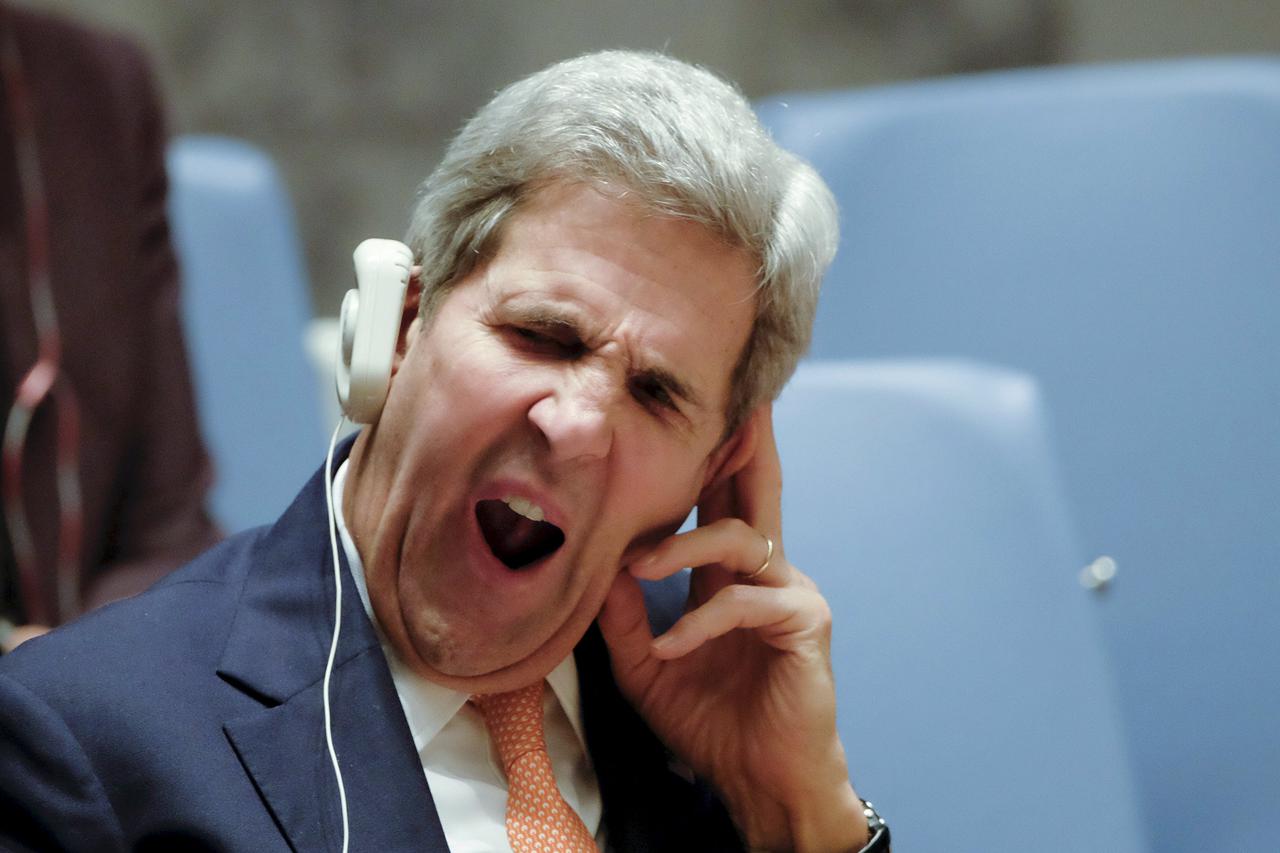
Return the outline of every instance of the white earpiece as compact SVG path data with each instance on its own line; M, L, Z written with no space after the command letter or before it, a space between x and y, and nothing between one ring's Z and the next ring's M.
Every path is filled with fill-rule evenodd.
M367 424L377 420L387 395L392 365L412 263L412 252L407 246L395 240L371 238L360 243L353 254L358 288L348 291L342 304L339 321L340 339L335 375L338 398L344 413L352 422Z
M337 355L335 375L338 398L346 418L356 423L371 423L378 419L388 392L392 366L412 264L412 252L406 245L394 240L371 238L361 242L353 254L357 287L347 292L339 313L340 345ZM339 802L342 819L342 852L348 851L350 832L345 786L333 739L331 717L330 683L341 630L342 588L332 485L335 446L343 425L341 418L331 438L325 470L326 497L335 588L335 615L332 639L323 678L324 727L327 747L339 793Z

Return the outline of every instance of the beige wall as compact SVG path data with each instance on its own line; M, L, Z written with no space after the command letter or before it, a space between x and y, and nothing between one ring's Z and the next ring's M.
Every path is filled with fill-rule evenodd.
M431 169L447 136L499 86L557 59L604 47L653 48L710 66L736 80L751 98L794 89L859 85L991 67L1198 53L1280 51L1280 12L1272 0L931 0L735 0L616 2L492 2L212 0L196 4L164 0L17 0L27 5L56 9L133 34L151 51L162 79L174 132L214 132L244 137L267 149L278 161L293 194L306 247L317 314L334 314L350 278L349 250L365 235L400 236L416 183Z

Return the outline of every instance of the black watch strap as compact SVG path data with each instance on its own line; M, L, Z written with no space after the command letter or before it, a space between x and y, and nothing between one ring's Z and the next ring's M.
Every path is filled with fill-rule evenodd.
M863 812L866 819L871 837L867 844L858 853L891 853L891 838L889 828L869 801L862 800Z

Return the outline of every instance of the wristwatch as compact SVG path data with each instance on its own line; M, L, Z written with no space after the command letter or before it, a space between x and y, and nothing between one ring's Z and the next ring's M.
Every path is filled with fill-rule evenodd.
M870 840L858 853L891 853L891 840L889 827L875 809L871 802L865 800L861 800L870 835Z

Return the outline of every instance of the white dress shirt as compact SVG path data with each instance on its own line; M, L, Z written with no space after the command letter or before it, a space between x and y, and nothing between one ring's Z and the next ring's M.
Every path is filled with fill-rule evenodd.
M479 711L468 703L468 695L426 680L403 663L388 643L371 608L362 561L345 524L341 503L348 465L344 461L335 475L333 487L334 513L339 534L361 601L378 635L449 846L453 853L479 853L483 851L510 851L505 825L507 782ZM546 742L556 781L564 797L604 850L601 796L585 744L576 667L572 653L546 677L552 689L544 692L544 722Z

